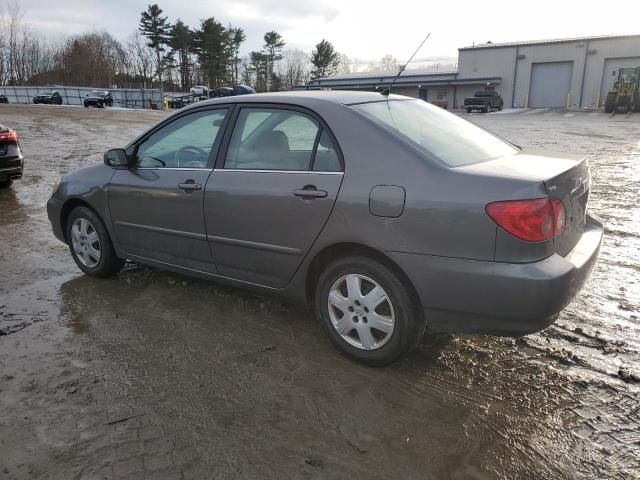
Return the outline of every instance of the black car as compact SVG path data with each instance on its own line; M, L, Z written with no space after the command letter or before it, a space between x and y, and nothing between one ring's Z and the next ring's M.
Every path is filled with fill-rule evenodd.
M58 91L54 90L43 90L45 91L40 91L37 95L33 97L33 104L49 104L62 105L63 102L62 97Z
M467 97L464 101L464 106L468 114L473 110L479 110L485 113L487 113L493 110L502 110L504 102L501 96L493 90L485 90L476 92L473 97Z
M16 132L10 128L0 124L0 188L6 187L10 185L13 179L17 179L22 177L23 167L23 156L19 144Z
M110 107L113 105L113 98L110 92L106 91L92 91L85 97L84 102L84 107L94 106L99 108Z
M8 97L7 99L6 95L0 95L0 104L8 104L9 102Z
M252 94L257 92L251 87L244 85L236 85L232 87L221 87L211 90L210 94L210 98L226 97L231 96Z

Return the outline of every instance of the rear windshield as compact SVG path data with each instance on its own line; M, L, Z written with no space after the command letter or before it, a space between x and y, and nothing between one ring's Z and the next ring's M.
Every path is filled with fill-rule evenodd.
M461 166L490 160L496 158L513 155L518 151L515 147L469 122L441 108L420 100L392 100L352 105L351 107L384 127L391 129L420 149L451 167Z
M47 90L45 91L40 91L39 94L40 95L48 96L53 95L54 92L52 91Z

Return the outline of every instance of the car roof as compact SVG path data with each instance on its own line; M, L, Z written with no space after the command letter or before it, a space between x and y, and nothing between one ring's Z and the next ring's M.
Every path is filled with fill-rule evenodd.
M318 101L338 104L349 105L368 102L383 101L388 98L396 100L403 99L411 98L393 94L387 97L378 92L342 91L314 90L307 91L297 91L277 92L242 95L213 99L208 100L194 104L191 107L220 103L278 103L308 106L311 104L317 104Z

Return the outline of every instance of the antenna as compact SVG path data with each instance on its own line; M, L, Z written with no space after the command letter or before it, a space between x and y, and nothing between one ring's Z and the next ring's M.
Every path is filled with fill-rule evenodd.
M387 96L390 94L391 90L399 76L400 76L418 52L422 47L428 38L430 37L431 33L428 33L421 43L411 56L407 62L402 66L400 68L398 74L394 78L390 86L382 91L381 94Z

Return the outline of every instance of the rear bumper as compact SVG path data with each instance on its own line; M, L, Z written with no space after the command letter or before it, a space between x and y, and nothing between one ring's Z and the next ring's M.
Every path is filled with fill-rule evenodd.
M454 332L517 336L538 331L554 322L559 312L567 306L587 280L597 260L603 236L603 224L589 215L584 234L571 252L565 257L555 254L539 262L521 264L479 261L403 253L389 253L390 257L403 269L415 286L424 309L429 330L435 332Z
M10 167L3 167L5 168L0 167L0 180L7 179L17 179L22 177L23 170L21 164L20 166Z
M48 217L51 223L53 232L56 237L57 238L64 243L66 243L61 223L61 216L63 204L62 202L54 197L51 197L47 203L47 211Z

